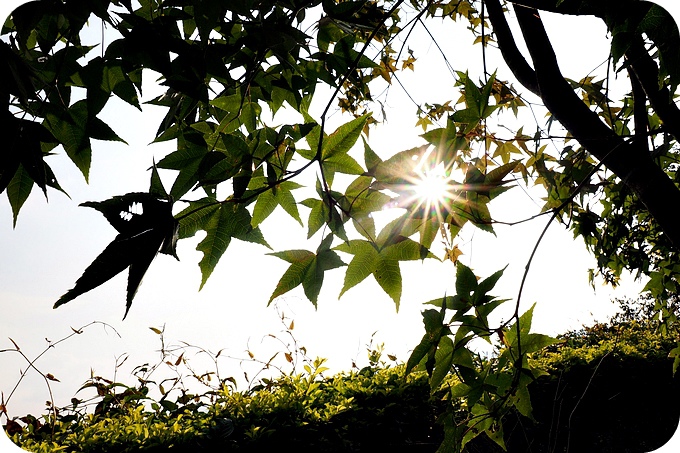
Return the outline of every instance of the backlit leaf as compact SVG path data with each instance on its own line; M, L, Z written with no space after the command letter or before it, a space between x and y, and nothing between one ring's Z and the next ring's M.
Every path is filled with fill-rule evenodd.
M373 274L374 277L378 283L383 289L394 301L397 311L399 310L402 287L402 279L399 264L397 260L383 259L382 257L377 260Z
M354 255L348 266L345 275L343 287L339 296L340 297L347 291L361 282L375 271L376 265L378 258L378 252L370 242L361 240L352 240L348 243L344 243L337 246L335 250L353 254Z
M322 155L322 159L326 160L331 157L347 153L354 145L360 136L365 124L370 115L363 115L339 127L324 140Z
M268 246L259 229L251 227L251 215L242 204L224 203L205 220L206 237L197 245L196 249L204 253L199 265L202 273L202 281L199 289L203 288L218 262L228 247L233 237L245 241L257 243Z
M319 293L323 283L324 275L325 271L346 265L335 252L329 249L333 236L329 235L322 242L317 250L316 254L306 250L292 250L281 252L270 253L270 255L276 256L291 263L289 267L279 281L269 300L269 304L277 297L293 289L302 284L305 294L310 301L316 306Z

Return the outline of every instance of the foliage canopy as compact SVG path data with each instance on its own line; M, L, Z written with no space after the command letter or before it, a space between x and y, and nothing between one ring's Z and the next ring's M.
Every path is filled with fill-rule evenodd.
M493 234L495 221L489 206L492 200L515 185L539 185L546 191L542 211L569 226L597 258L597 274L614 285L625 269L649 277L646 289L668 323L676 320L666 301L677 291L680 224L672 206L680 205L677 170L680 112L673 99L680 80L680 34L669 13L652 3L634 0L403 1L271 0L140 0L41 0L20 6L2 26L0 90L7 145L0 159L0 192L5 191L16 219L33 186L65 192L48 164L50 155L62 148L87 181L95 140L125 141L98 116L113 96L139 110L143 77L156 74L167 91L147 103L165 108L166 114L156 129L156 142L173 142L176 150L152 163L149 190L83 204L100 211L119 233L54 307L64 304L129 268L126 315L143 276L158 252L174 255L177 241L205 232L197 248L204 255L199 263L203 287L234 238L269 247L259 227L279 207L304 226L298 207L306 206L308 238L319 238L316 250L274 251L270 254L291 264L273 289L270 301L301 285L307 298L316 305L326 271L345 267L343 293L372 276L399 308L402 285L400 262L436 257L429 249L439 236L446 244L446 259L457 261L456 235L468 224ZM472 418L462 425L449 421L446 441L466 442L483 431L502 446L504 433L497 422L508 405L530 416L527 384L542 372L529 366L526 357L556 340L530 332L532 309L521 315L518 298L512 318L499 326L489 326L488 315L504 301L488 295L503 271L479 281L470 269L458 263L456 294L430 303L436 307L423 312L426 333L406 367L425 366L435 388L453 371L464 378L452 395L467 398ZM399 81L399 72L417 67L417 51L406 47L411 29L442 19L449 27L467 26L482 53L497 47L507 66L475 76L460 68L454 73L460 97L420 106L414 122L423 128L423 145L382 159L369 143L369 131L377 121L374 87ZM540 15L544 12L596 16L606 24L612 43L607 75L601 80L588 75L576 81L563 77ZM548 121L529 133L522 127L502 133L499 118L517 114L537 97L548 111ZM503 345L493 368L473 363L468 343L477 336ZM117 36L97 49L82 42L83 28L95 16ZM433 199L412 196L420 181L438 168L446 190ZM300 174L316 169L317 180L312 197L299 199ZM389 205L401 208L395 219L379 230L371 215ZM326 118L334 103L351 118L333 131L326 130ZM319 118L310 109L321 84L333 92ZM610 83L613 72L626 77L628 86L620 99L611 99ZM172 186L162 186L160 172L174 172ZM523 96L508 80L511 76L531 94ZM363 139L363 159L350 151ZM519 51L518 39L523 38L529 55ZM561 136L557 152L548 146ZM520 31L511 30L509 21L516 21Z

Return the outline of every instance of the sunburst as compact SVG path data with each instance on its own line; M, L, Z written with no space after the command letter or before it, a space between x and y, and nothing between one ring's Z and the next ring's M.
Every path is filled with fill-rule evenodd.
M414 169L413 175L409 179L409 185L403 188L408 192L407 203L413 209L434 215L441 221L445 220L446 214L450 212L452 203L458 196L460 185L452 179L443 162L435 163L429 153L425 153L419 160Z

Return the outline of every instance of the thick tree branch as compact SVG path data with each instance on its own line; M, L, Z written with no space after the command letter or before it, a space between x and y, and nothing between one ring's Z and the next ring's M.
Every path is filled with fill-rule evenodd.
M633 41L631 45L625 54L626 59L636 78L642 86L649 100L652 107L664 124L665 130L674 136L676 140L680 140L680 110L673 101L671 94L666 86L659 87L659 71L657 66L645 48L641 37L637 36Z
M513 5L526 7L548 12L570 15L580 15L578 16L590 15L598 17L606 21L609 18L624 14L629 17L641 19L653 4L651 2L639 0L566 0L559 2L554 0L550 1L542 0L509 0Z
M514 9L533 63L541 97L545 105L556 118L584 148L601 161L630 188L643 203L676 248L680 250L680 230L673 207L680 206L680 191L662 170L653 161L649 155L617 135L592 111L582 102L561 74L553 49L537 10L519 6Z
M509 27L499 0L486 0L487 13L495 34L498 45L504 60L508 65L513 74L522 85L536 95L540 96L535 73L533 69L528 63L517 47L515 40Z
M549 111L572 133L577 132L574 136L587 148L593 147L606 149L605 154L612 150L624 147L624 140L619 137L600 120L597 115L582 102L562 75L558 65L556 57L537 10L516 6L515 11L536 72L536 79L539 86L539 93Z
M628 69L629 77L631 82L633 102L633 118L635 131L634 132L635 136L633 142L638 147L647 154L649 152L648 143L648 137L647 133L649 122L648 123L647 104L647 98L643 87L633 72L632 68L629 65Z

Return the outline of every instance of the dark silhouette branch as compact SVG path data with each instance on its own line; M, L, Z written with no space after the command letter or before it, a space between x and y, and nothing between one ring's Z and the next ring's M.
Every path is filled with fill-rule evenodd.
M538 96L540 96L535 72L518 49L499 0L485 0L488 17L492 25L497 42L503 58L518 81L527 89Z
M637 36L625 54L626 60L630 67L633 74L642 87L652 107L663 123L667 132L673 135L676 140L680 140L680 110L674 102L671 94L666 85L659 87L659 70L656 64L645 48L641 37Z
M620 17L622 11L625 11L626 16L641 19L649 10L654 5L651 2L639 0L565 0L561 2L557 1L535 0L509 0L513 5L526 7L542 11L561 14L582 16L591 15L606 20L609 18Z
M553 49L549 40L538 11L534 9L519 6L514 9L534 67L540 95L545 105L554 116L586 150L601 161L606 160L605 166L624 182L644 204L676 248L680 248L680 230L673 210L668 207L680 205L680 191L664 172L654 162L648 153L644 153L637 147L627 143L613 131L592 111L582 102L562 75ZM610 155L611 150L617 150Z
M633 143L643 151L647 153L649 152L647 130L649 125L647 111L647 98L642 85L634 73L631 67L629 65L628 71L631 82L633 102L634 139Z

